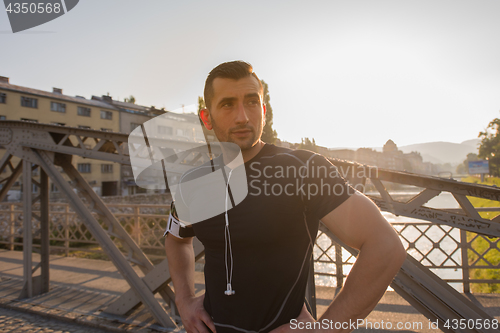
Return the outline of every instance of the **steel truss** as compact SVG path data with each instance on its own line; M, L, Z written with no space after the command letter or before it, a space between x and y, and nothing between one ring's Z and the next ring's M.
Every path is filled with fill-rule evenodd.
M448 320L450 324L453 320L457 320L460 324L460 319L479 321L484 322L487 318L491 323L494 318L490 316L480 308L463 296L432 272L409 255L391 284L391 286L395 291L429 319L434 322L439 320L439 329L445 332L497 332L497 329L490 328L472 329L468 328L455 330L446 328L442 325ZM339 239L327 228L322 223L319 228L335 242L339 244L353 255L357 257L358 251L348 246Z
M105 310L110 313L125 315L142 303L149 309L157 321L165 327L176 328L175 293L167 286L171 280L166 259L157 266L153 265L71 163L72 155L130 165L130 156L147 152L153 160L154 153L148 145L133 147L130 153L127 146L128 136L124 134L16 121L0 121L0 145L6 148L6 152L0 161L0 173L8 169L11 175L1 180L0 201L4 198L18 177L23 173L24 229L24 288L19 298L30 297L48 291L49 272L48 267L48 181L49 177L66 196L75 211L129 284L131 288ZM422 219L494 237L500 237L500 216L490 220L482 218L466 196L472 196L500 201L500 189L474 184L469 184L446 179L388 170L377 169L374 175L366 172L374 167L338 160L331 160L354 185L364 185L368 178L373 183L380 196L369 196L381 209L399 215ZM410 256L392 283L394 289L431 320L491 318ZM384 181L421 187L422 191L406 202L395 201L384 185ZM31 259L32 227L32 217L41 222L42 261L33 269ZM461 206L460 210L448 210L425 207L425 203L444 191L450 192ZM311 266L307 296L314 315L316 310L313 264ZM186 151L193 147L186 142L170 141L168 145ZM194 240L195 259L199 259L205 253L200 241ZM157 291L170 306L170 315L154 297ZM322 223L319 228L334 241L341 243ZM36 202L40 202L41 208L40 216L33 215L31 207ZM146 276L140 278L132 267L132 263L137 265ZM33 180L32 171L40 168L40 181ZM34 198L31 189L33 183L39 188L39 195ZM489 332L486 330L476 330L464 329L455 332ZM187 156L164 162L178 164ZM57 167L62 167L70 182L64 179ZM104 223L103 228L91 213L96 213ZM15 166L11 163L14 156L22 160ZM356 251L341 244L355 256ZM41 266L41 275L32 275ZM191 161L196 162L201 156L193 156ZM85 202L75 193L75 189L84 198ZM115 241L123 248L124 253L116 246Z

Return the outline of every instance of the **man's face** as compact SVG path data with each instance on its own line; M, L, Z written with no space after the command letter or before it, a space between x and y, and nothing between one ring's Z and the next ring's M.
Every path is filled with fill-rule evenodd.
M213 129L217 137L220 142L231 142L237 144L241 150L246 150L252 148L259 140L262 134L265 111L265 107L262 103L262 93L258 80L254 77L250 75L246 77L238 80L223 78L216 78L213 82L213 87L214 93L209 114L205 122L208 129Z

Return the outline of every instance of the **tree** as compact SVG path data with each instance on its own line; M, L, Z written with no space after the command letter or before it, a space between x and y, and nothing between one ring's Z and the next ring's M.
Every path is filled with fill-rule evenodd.
M274 144L276 143L277 136L277 132L273 128L273 113L272 108L270 104L270 97L269 93L268 84L264 80L260 80L263 86L263 101L266 107L266 111L265 122L262 135L261 140L267 143Z
M128 98L124 98L124 102L129 103L135 104L136 101L134 96L132 95L131 94Z
M199 96L198 97L198 115L200 115L200 111L205 108L206 108L206 107L203 97Z
M500 118L496 118L490 122L487 128L484 132L480 132L478 137L482 139L479 148L479 152L478 157L481 159L485 159L489 161L490 171L493 176L500 176L500 137L499 133L500 123Z
M315 140L313 137L312 141L307 137L305 138L301 138L301 142L299 145L298 149L311 150L309 151L317 152L317 146L315 142Z
M458 165L456 171L459 174L468 174L469 170L468 169L468 165L469 161L475 161L479 160L478 155L474 153L469 153L468 155L467 153L467 157L463 162L463 163Z

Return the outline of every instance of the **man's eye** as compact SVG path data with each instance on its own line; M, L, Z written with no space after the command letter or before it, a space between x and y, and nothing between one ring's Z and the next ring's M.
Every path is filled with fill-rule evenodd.
M258 105L259 103L259 101L257 100L250 100L249 103L251 105Z

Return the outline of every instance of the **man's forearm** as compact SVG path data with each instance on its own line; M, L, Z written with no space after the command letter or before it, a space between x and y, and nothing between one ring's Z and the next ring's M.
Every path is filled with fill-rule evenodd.
M194 273L195 263L194 252L192 243L192 239L182 239L184 240L174 239L175 236L167 235L165 242L165 248L168 261L170 274L174 285L176 297L176 302L187 297L195 297L194 280Z
M387 241L382 242L379 240L374 239L364 244L342 290L319 320L327 319L336 322L352 322L365 317L371 312L385 292L387 287L395 276L406 256L406 254L397 236L391 235ZM352 329L339 330L339 332L348 332Z

